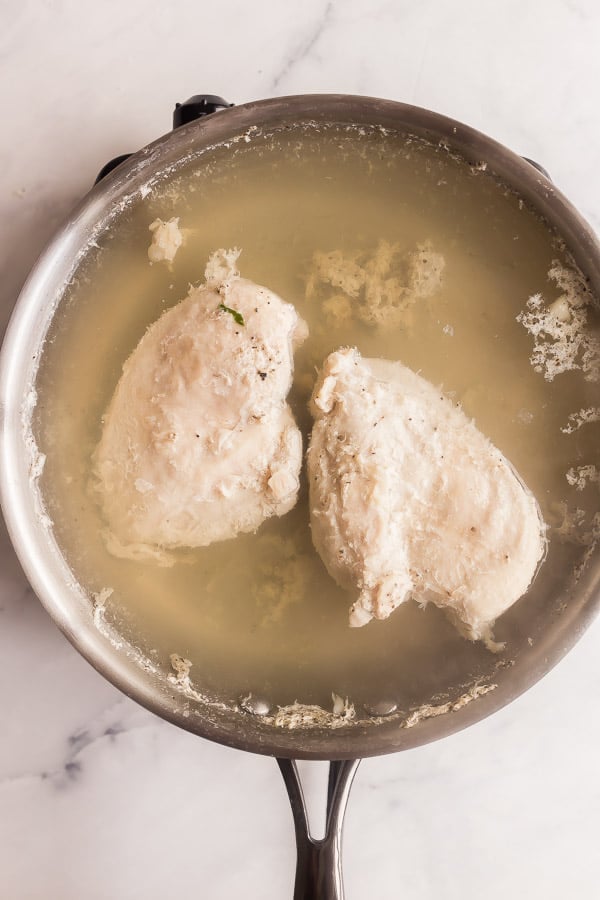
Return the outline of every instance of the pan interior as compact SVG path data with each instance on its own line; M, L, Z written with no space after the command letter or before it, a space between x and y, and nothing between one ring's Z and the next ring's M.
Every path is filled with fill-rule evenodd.
M562 292L547 275L556 263L569 268L569 258L558 238L522 200L488 173L426 142L374 128L297 126L217 147L158 180L149 194L128 206L85 252L57 308L45 342L36 382L37 402L32 421L35 441L47 460L38 483L60 550L97 611L96 620L139 650L141 658L188 693L233 707L243 697L262 698L272 710L299 702L332 710L332 693L353 705L358 722L385 703L407 715L428 705L457 700L477 686L492 686L519 653L526 653L568 602L576 570L588 548L599 489L592 479L581 492L565 478L574 467L599 464L598 424L592 421L567 433L571 415L600 405L598 385L571 371L548 381L529 363L534 341L517 319L531 296L540 293L550 305ZM312 424L306 406L315 371L327 354L341 346L357 346L363 355L399 359L454 397L513 464L537 498L549 527L549 553L530 591L496 624L495 636L507 646L499 656L460 637L438 609L407 603L386 621L351 630L346 622L352 597L335 585L311 546L305 475L298 504L288 516L265 523L257 533L195 551L179 551L173 568L118 559L108 553L101 537L102 517L88 490L91 454L99 438L102 418L126 359L150 323L187 293L189 283L201 281L207 257L217 248L240 247L241 275L267 286L292 303L309 324L310 337L298 353L291 402L306 441ZM358 298L350 296L350 315L337 315L330 301L345 291L315 271L315 253L337 252L336 258L374 270L384 242L393 248L398 269L419 244L443 255L445 266L440 291L411 305L399 323L379 329L356 316ZM178 216L186 239L171 268L148 262L149 226L154 219Z

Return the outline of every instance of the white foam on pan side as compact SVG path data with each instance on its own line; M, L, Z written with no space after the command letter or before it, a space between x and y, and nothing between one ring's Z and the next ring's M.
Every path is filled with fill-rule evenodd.
M396 722L399 728L412 728L421 721L460 710L475 700L493 691L498 687L497 683L481 680L463 690L458 697L447 699L442 697L432 698L435 702L425 704L405 710L400 710L385 716L358 716L355 705L347 698L344 699L333 693L333 711L325 710L321 706L304 704L296 702L279 708L275 715L263 717L263 721L282 729L291 730L310 727L317 728L327 727L333 730L360 724L373 723Z
M547 278L561 291L560 297L548 304L541 293L534 294L527 300L525 308L516 318L534 339L530 362L534 370L550 382L557 376L569 371L581 371L585 380L591 382L600 382L600 337L589 328L589 311L595 307L594 298L588 288L583 275L575 265L567 267L554 259Z

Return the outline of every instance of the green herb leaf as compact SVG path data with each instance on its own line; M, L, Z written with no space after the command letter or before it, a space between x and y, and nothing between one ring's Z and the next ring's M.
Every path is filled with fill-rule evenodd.
M243 317L240 312L228 307L222 303L220 303L218 308L230 314L238 325L245 326L245 322Z

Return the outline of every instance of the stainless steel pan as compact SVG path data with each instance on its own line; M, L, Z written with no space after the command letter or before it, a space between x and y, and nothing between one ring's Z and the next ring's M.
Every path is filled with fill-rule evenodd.
M443 143L469 161L485 161L490 172L521 195L563 239L596 295L600 297L600 246L588 225L540 169L477 131L423 109L377 99L339 95L315 95L273 99L231 108L217 98L205 98L176 109L176 129L130 157L115 161L120 164L85 197L41 257L23 289L10 324L2 352L0 375L0 479L3 509L14 546L30 582L46 609L76 648L103 675L126 694L164 718L203 737L241 749L278 757L293 807L299 856L295 897L342 897L339 854L344 807L358 758L397 751L439 739L484 718L515 698L542 677L576 642L596 612L600 601L600 552L594 548L579 579L566 572L547 601L548 615L540 622L539 609L521 605L516 625L522 636L536 631L535 645L517 653L509 666L497 666L493 681L473 677L469 701L451 692L427 713L414 718L385 704L366 713L348 728L311 727L292 730L278 728L261 697L220 707L182 694L164 672L149 670L120 648L94 622L94 609L75 583L64 559L40 522L30 478L30 460L21 418L36 370L45 335L59 299L79 255L97 231L107 227L124 203L156 176L185 159L201 158L210 148L252 128L280 128L300 122L376 125ZM300 785L293 758L331 760L326 838L318 843L308 836ZM185 122L198 113L212 113L197 121Z

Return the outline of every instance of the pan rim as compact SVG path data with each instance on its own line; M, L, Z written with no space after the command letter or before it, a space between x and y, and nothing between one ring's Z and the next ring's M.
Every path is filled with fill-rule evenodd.
M445 116L395 101L341 94L312 94L262 100L227 109L162 136L127 160L82 200L42 254L20 294L6 334L0 362L0 498L11 540L24 570L41 603L75 648L115 687L161 717L189 731L229 746L263 754L308 759L339 759L376 755L415 747L449 735L492 714L532 686L571 649L594 617L600 604L600 576L589 566L578 586L578 602L572 604L559 627L549 632L547 644L539 642L528 666L515 666L499 688L446 715L421 721L412 729L400 729L393 721L335 729L285 730L276 728L240 710L227 720L210 715L190 714L188 700L117 652L90 620L89 602L60 602L64 594L66 570L41 565L38 528L34 520L20 424L22 402L19 387L27 382L21 370L25 352L36 346L31 335L39 332L43 317L52 318L52 280L75 264L83 232L106 220L106 212L133 195L170 162L176 164L189 154L202 151L254 126L295 125L305 121L379 125L447 144L448 149L475 163L484 160L492 172L521 194L558 230L596 294L600 297L600 246L588 224L553 184L538 170L492 138Z

